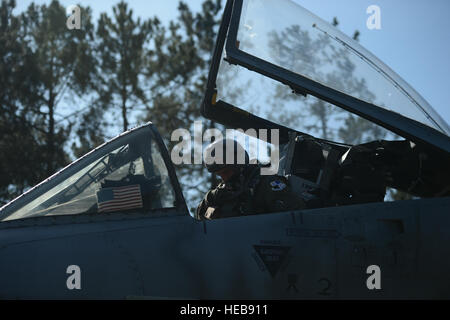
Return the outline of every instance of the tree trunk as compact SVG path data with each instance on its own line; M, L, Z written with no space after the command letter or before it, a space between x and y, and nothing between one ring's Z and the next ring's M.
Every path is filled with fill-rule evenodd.
M53 175L54 171L54 158L55 160L54 153L54 138L55 132L54 109L54 105L55 99L52 88L51 87L49 94L48 106L49 110L48 116L49 118L49 125L47 135L47 148L48 152L47 159L47 176Z
M122 95L122 108L123 126L123 131L126 131L128 128L127 114L126 103L126 96Z

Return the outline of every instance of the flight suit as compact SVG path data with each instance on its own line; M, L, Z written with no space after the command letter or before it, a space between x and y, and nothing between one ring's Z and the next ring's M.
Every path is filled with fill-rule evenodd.
M221 182L216 188L209 191L199 205L196 212L196 219L213 219L255 214L302 209L306 207L304 201L298 196L292 193L285 178L281 176L266 176L260 175L260 166L249 166L234 178L227 182Z

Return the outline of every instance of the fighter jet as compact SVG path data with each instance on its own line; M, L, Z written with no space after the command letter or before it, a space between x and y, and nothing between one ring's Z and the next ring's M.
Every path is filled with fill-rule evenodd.
M0 299L123 299L130 298L169 299L335 299L450 298L450 216L450 130L448 125L419 94L389 68L357 43L321 19L290 0L228 0L224 10L201 109L204 117L235 129L275 129L279 130L280 175L284 175L293 190L303 197L308 208L286 212L270 212L201 222L190 215L168 152L154 124L149 123L124 133L87 154L0 209ZM370 139L372 135L354 144L328 140L325 129L321 138L307 133L310 118L302 116L305 110L324 111L336 125L346 113L372 128L386 129L385 139ZM413 196L411 201L385 201L387 188L401 190Z

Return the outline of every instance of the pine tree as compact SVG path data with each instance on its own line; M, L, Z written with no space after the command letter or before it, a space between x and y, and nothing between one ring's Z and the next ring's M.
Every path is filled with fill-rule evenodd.
M97 51L99 55L99 74L97 90L103 110L115 113L119 110L122 123L122 130L126 131L130 126L130 113L137 108L148 103L144 88L144 69L148 61L148 53L147 46L153 34L154 29L158 27L159 23L158 19L143 21L139 18L135 19L133 15L133 10L128 7L127 3L120 1L113 9L113 16L109 17L106 13L102 13L98 22L96 34L98 38ZM109 120L115 122L116 116Z
M94 69L95 61L92 55L93 26L90 20L90 9L82 8L82 25L80 30L68 30L66 23L66 9L55 0L48 5L36 5L32 3L28 8L26 12L21 15L21 22L24 34L32 51L37 68L35 73L39 81L39 100L36 108L32 111L35 115L34 124L39 127L42 134L41 140L45 141L46 149L44 155L47 176L53 174L56 170L70 161L64 149L69 137L71 127L70 122L58 122L65 117L58 112L62 99L69 99L73 101L74 97L84 94L92 85L92 73ZM77 106L71 105L71 112L76 111Z
M186 3L180 2L178 7L179 15L177 20L170 22L168 29L162 28L155 39L154 58L148 65L148 76L156 72L158 75L151 93L152 98L149 102L143 120L154 122L163 137L170 150L174 144L169 140L172 132L176 129L181 128L191 129L195 120L202 120L204 124L204 129L213 128L217 126L214 122L201 118L200 111L208 74L211 54L214 48L216 36L220 23L221 1L205 0L200 12L194 14ZM202 165L182 165L176 167L178 176L188 203L188 207L193 211L210 186L218 183L215 176L208 173Z
M25 40L20 28L21 23L19 17L13 15L12 11L15 7L15 0L2 0L0 8L0 138L0 204L5 203L20 194L28 187L38 182L42 177L43 170L41 153L43 149L36 137L39 133L30 114L30 110L35 109L39 99L38 92L39 80L36 76L36 63L33 55Z

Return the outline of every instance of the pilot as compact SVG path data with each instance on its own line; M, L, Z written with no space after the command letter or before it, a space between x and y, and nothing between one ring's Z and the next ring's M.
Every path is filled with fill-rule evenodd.
M261 164L250 164L249 157L247 153L244 149L237 141L228 139L223 139L214 142L207 147L206 154L211 157L205 159L207 170L220 176L222 180L217 187L207 192L204 198L198 206L196 212L196 218L201 220L206 219L213 219L245 215L301 209L306 207L302 199L291 192L286 179L282 176L273 175L271 176L260 174ZM226 159L227 144L234 146L232 155L234 160L231 164L227 164ZM222 156L224 161L211 162L212 157L215 157L215 150L223 149ZM239 156L241 156L241 164L239 164Z

